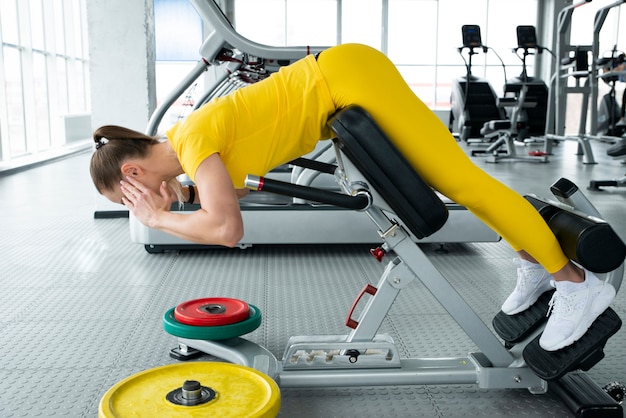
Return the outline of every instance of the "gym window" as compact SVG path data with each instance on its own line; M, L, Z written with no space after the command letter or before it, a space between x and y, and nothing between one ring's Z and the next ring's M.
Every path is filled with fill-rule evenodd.
M22 157L35 155L67 144L78 139L71 132L73 123L85 124L90 110L86 5L86 0L2 0L2 11L0 21L0 161L10 161Z
M511 13L511 0L257 0L231 0L234 4L234 24L240 34L256 42L279 46L312 45L332 45L351 42L365 43L384 52L396 65L411 87L430 108L437 109L449 109L451 81L465 74L465 66L456 49L462 44L461 27L465 24L478 24L482 28L483 42L498 53L506 65L508 78L513 77L521 73L521 62L509 51L517 45L515 26L520 25L537 25L538 0L529 0L516 4L515 13ZM501 63L495 54L489 52L486 56L476 57L474 71L476 75L489 78L496 89L504 85L504 74ZM529 72L534 63L529 59Z

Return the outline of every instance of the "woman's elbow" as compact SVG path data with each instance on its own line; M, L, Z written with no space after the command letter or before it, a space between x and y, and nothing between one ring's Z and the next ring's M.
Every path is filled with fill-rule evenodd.
M232 235L228 237L225 237L223 244L225 246L231 248L233 248L239 244L244 234L240 234L236 236L234 234L230 234Z
M237 223L235 224L223 229L223 235L222 239L223 245L232 248L238 245L243 237L244 233L243 223Z

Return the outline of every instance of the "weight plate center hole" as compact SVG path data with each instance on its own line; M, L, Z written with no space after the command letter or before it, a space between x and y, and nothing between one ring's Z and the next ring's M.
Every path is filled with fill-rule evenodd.
M217 394L213 389L201 385L199 381L189 380L184 382L183 386L172 391L166 395L166 399L170 402L176 405L187 406L195 406L204 404L216 398Z
M199 310L200 310L209 314L221 314L226 312L226 310L225 306L218 304L208 304L200 307Z

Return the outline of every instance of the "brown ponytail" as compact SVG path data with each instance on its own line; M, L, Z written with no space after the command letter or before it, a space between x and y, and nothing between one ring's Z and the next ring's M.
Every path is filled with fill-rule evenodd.
M118 126L108 125L98 128L93 135L97 150L93 153L90 164L90 173L96 189L100 192L114 190L114 186L121 180L121 167L124 162L131 158L142 158L147 156L151 145L156 145L159 141L157 137L152 137L130 129Z

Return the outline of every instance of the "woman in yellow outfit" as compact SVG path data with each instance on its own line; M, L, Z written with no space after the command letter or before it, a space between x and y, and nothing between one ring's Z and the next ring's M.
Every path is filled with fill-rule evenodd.
M477 167L459 146L448 130L410 89L393 64L380 52L364 45L347 44L330 48L315 56L310 55L263 80L208 103L168 130L166 142L117 126L104 126L94 133L96 147L91 164L91 175L98 191L114 202L122 203L144 224L194 242L234 246L243 236L243 224L237 199L247 193L243 185L246 174L264 175L271 169L312 151L318 141L332 137L327 121L339 110L353 104L363 107L372 117L425 181L439 192L468 209L503 237L520 256L516 288L501 307L504 312L511 315L525 310L554 283L556 288L551 315L540 341L545 350L556 350L577 341L614 299L615 288L572 263L563 253L555 237L540 215L524 198ZM179 199L200 203L202 208L189 215L170 212L177 176L184 173L191 177L196 187L178 190Z

